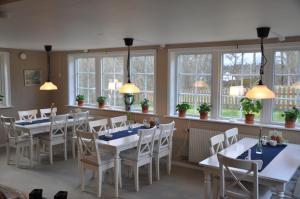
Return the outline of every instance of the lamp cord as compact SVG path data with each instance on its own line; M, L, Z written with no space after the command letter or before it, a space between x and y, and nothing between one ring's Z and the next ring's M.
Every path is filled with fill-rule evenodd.
M127 64L128 80L128 83L131 83L130 78L130 46L128 46L128 51Z
M50 53L51 52L47 51L47 59L48 73L48 82L50 82Z
M260 45L261 43L261 59L260 74L259 85L260 85L264 84L262 83L262 79L264 72L264 67L267 63L267 58L265 56L264 51L263 40L263 36L261 39Z

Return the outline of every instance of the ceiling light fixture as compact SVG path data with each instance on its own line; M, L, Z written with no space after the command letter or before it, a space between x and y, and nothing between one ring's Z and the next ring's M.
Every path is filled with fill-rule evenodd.
M260 39L261 53L261 58L260 73L260 77L257 85L252 88L246 93L246 97L250 99L271 99L275 98L275 95L273 91L271 90L264 84L263 83L262 79L264 74L264 66L266 65L267 61L267 60L264 54L264 49L263 42L264 38L267 38L270 30L270 27L258 27L257 30L257 35Z
M45 45L45 49L47 53L47 59L48 73L48 77L46 82L41 86L40 85L40 90L45 90L47 91L52 90L56 90L58 89L57 86L50 81L50 53L52 49L52 46L50 45Z

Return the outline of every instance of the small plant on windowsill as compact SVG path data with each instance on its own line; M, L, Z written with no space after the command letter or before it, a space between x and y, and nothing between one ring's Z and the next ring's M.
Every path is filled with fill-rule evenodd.
M149 105L149 100L145 98L144 99L141 103L140 101L140 103L142 110L143 113L148 113Z
M178 110L179 117L185 117L186 115L186 111L190 109L191 109L191 105L190 104L186 102L182 102L181 104L177 104L176 109L177 112Z
M99 108L104 108L105 104L106 98L105 96L100 96L96 98L98 99L97 100Z
M203 102L205 103L200 104L200 106L196 109L199 111L200 115L200 119L203 120L207 120L208 118L208 114L211 110L211 106L212 107L210 104Z
M297 119L298 119L300 115L300 111L296 107L292 107L292 109L285 111L284 112L282 115L282 117L285 117L285 127L288 128L295 128L295 123Z
M262 109L262 105L260 101L254 101L248 98L242 98L240 101L242 110L245 116L245 123L248 124L253 124L254 122L254 117L255 117L254 113L255 113L259 114Z
M78 104L78 106L83 106L85 97L83 96L85 95L77 95L76 98L76 100Z
M2 102L4 97L4 96L0 94L0 102Z

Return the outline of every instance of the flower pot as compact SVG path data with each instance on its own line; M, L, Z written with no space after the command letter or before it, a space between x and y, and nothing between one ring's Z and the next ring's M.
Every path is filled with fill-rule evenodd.
M142 106L142 113L148 113L148 106Z
M245 123L248 124L254 124L254 119L255 115L253 114L245 114Z
M77 101L78 105L79 106L83 106L84 102L85 101Z
M99 109L100 108L104 108L105 104L105 102L98 102Z
M186 110L179 110L178 114L179 112L179 117L185 117L186 115Z
M295 128L295 125L296 119L291 119L285 118L285 127L288 128Z
M203 120L207 120L208 118L208 112L200 112L200 119Z

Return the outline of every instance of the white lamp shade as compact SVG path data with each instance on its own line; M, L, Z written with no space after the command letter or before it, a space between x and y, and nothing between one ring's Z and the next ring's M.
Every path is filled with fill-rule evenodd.
M268 86L261 84L263 85L257 85L252 88L246 93L246 97L250 99L271 99L275 98L275 96L274 92L267 87Z
M245 91L245 88L242 86L231 86L229 90L229 95L232 96L243 96Z
M115 90L115 82L109 82L108 87L109 90Z
M194 84L194 87L199 88L207 88L208 86L208 85L205 81L199 80L200 81L196 81Z
M140 89L132 83L126 83L119 88L119 93L126 94L131 94L140 93Z
M58 88L56 85L51 82L45 82L44 84L40 86L40 90L57 90Z

